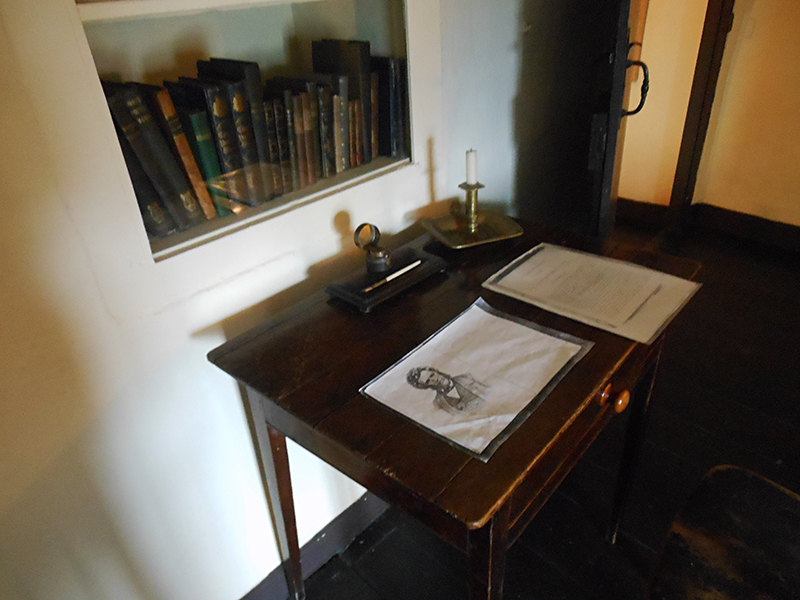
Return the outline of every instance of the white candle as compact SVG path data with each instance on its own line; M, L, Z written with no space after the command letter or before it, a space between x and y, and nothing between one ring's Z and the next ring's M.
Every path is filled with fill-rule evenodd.
M466 183L472 185L478 183L477 174L477 150L471 149L466 152Z

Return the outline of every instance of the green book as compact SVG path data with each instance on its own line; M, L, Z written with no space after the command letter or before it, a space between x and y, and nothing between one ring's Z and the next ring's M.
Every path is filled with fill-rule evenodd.
M186 124L185 131L188 141L217 212L220 217L232 214L230 200L227 194L227 187L221 172L212 134L205 111L201 110L185 111L181 116Z

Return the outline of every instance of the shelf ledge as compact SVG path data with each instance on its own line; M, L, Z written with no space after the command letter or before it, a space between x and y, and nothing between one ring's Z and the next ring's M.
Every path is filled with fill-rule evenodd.
M367 181L412 164L410 158L398 158L378 157L369 163L349 170L318 182L303 189L280 196L262 206L250 208L239 214L209 221L182 232L175 233L165 238L151 240L150 244L154 260L158 262L264 221L275 217Z
M157 16L181 15L202 12L215 9L220 10L236 9L273 4L291 4L303 2L318 2L326 0L76 0L76 6L82 22L108 21Z

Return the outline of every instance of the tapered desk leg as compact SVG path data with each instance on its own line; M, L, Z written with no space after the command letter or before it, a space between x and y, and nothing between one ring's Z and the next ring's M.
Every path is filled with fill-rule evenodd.
M290 474L285 436L268 425L265 421L261 395L248 388L245 395L249 423L252 435L257 445L257 458L262 480L272 513L280 553L290 597L294 600L306 600L302 573Z
M508 541L509 505L502 507L488 523L480 529L469 532L468 547L470 574L469 600L501 600L503 595L503 586L505 567L505 561Z
M659 348L658 356L651 366L639 380L634 389L631 401L631 410L621 462L617 480L611 519L606 536L610 543L615 544L630 491L634 472L639 458L648 415L651 396L661 352Z

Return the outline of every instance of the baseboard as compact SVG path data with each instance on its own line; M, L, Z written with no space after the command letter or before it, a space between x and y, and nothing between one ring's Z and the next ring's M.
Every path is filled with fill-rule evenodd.
M766 219L706 204L694 204L691 209L691 222L696 227L721 232L736 237L793 252L800 252L800 227Z
M616 203L616 219L619 223L630 224L638 226L645 226L662 229L666 224L668 206L644 202L636 201L631 199L619 198Z
M800 227L770 220L703 203L691 205L689 223L690 228L718 232L755 243L792 252L800 252ZM668 206L619 198L616 207L616 219L618 223L667 230L667 218Z
M388 505L377 497L367 492L328 524L310 541L300 549L303 578L306 579L318 569L346 548L372 523L387 509ZM282 567L278 567L241 599L244 600L286 600L290 594Z

